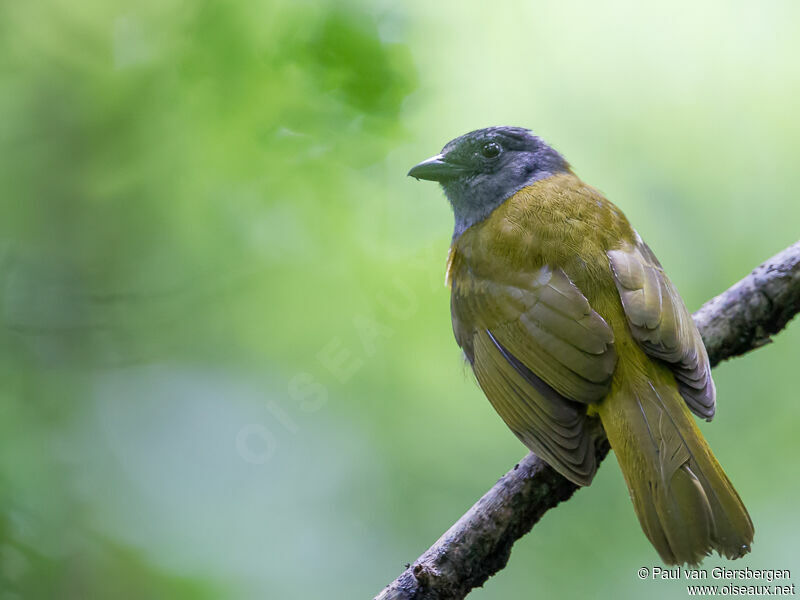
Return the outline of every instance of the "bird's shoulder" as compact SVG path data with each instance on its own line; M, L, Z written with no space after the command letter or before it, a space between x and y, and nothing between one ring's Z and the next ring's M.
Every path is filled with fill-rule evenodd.
M609 277L607 251L633 241L636 235L623 213L600 192L584 183L571 172L553 176L537 182L518 191L496 209L483 221L467 229L453 242L448 267L448 280L452 286L462 280L464 286L475 280L505 280L509 284L520 275L534 272L546 265L552 268L561 268L579 285L584 282L590 286Z

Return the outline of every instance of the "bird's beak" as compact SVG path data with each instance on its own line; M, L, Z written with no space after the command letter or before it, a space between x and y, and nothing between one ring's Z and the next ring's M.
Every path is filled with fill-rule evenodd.
M439 154L416 165L406 174L419 180L420 179L442 182L457 177L460 173L464 172L464 168L452 162L448 162L443 154Z

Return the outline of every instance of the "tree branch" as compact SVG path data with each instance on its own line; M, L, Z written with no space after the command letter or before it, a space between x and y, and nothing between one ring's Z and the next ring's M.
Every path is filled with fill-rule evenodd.
M507 564L513 542L527 533L546 511L572 496L577 487L554 471L534 454L530 453L504 476L432 546L377 596L374 600L460 600ZM722 361L765 345L800 311L800 241L758 267L749 275L718 296L710 300L693 315L704 341L713 367ZM609 449L605 435L598 429L596 443L598 462L605 457Z

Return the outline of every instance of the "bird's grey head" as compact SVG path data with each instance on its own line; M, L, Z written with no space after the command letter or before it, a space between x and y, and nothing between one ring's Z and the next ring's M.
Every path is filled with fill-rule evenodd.
M441 184L454 212L455 220L454 238L458 237L464 230L486 218L494 209L519 190L537 181L558 173L569 172L569 165L560 154L526 129L515 127L491 127L470 132L447 143L440 154L418 164L409 171L408 175L416 178L437 181Z

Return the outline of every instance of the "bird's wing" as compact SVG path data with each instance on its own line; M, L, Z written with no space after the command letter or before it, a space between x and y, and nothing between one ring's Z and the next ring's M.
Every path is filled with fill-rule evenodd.
M587 431L585 403L597 401L607 393L616 362L612 330L563 271L545 266L508 284L478 278L467 269L462 270L453 283L451 307L456 338L470 361L479 384L505 422L526 445L567 478L581 485L589 485L596 469L593 445Z
M636 245L629 244L620 249L608 252L609 261L632 334L648 354L665 362L670 366L679 385L680 392L689 407L696 415L709 420L713 417L715 409L715 388L710 372L710 364L704 344L696 326L682 299L648 246L639 240Z

